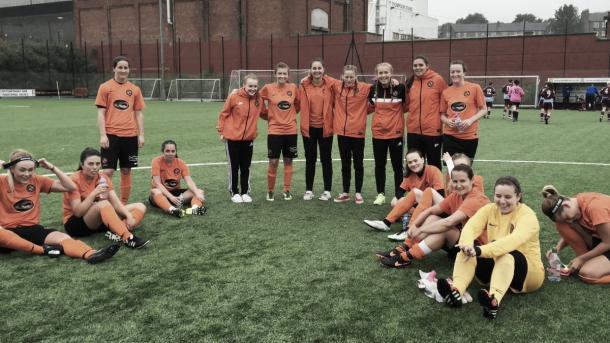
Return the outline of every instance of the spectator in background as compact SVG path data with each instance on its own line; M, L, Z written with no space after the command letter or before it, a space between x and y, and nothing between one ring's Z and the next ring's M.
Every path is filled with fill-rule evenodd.
M597 97L599 94L598 90L592 83L586 90L585 98L586 104L586 109L589 110L595 110L595 101Z
M564 109L569 109L569 106L570 100L569 100L572 89L573 91L572 85L568 84L564 84L562 88L563 103Z

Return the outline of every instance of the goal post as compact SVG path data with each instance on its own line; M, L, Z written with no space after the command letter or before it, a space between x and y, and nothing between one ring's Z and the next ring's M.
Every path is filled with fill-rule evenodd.
M538 94L540 87L540 80L538 75L514 75L492 76L472 76L466 75L465 77L466 81L479 84L483 90L491 80L496 91L496 95L493 103L499 105L504 103L503 97L502 88L509 80L518 80L525 93L520 106L528 108L537 106Z
M161 78L134 78L129 81L135 84L139 87L144 98L148 100L153 99L160 99L160 86Z
M229 82L228 93L226 94L231 94L232 90L238 89L243 86L244 77L249 74L255 74L259 81L259 90L266 84L275 82L275 70L250 70L240 69L238 70L232 70ZM301 79L309 75L309 69L289 69L289 81L298 85Z
M221 79L175 79L171 81L166 100L171 101L222 101L221 84Z

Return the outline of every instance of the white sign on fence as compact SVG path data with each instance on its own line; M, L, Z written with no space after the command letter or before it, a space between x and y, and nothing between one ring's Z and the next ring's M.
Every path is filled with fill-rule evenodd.
M35 89L0 89L0 97L32 97L36 96L35 91Z

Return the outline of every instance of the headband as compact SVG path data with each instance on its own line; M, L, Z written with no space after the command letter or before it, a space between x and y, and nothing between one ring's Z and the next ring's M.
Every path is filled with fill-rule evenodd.
M38 167L39 165L38 161L37 161L30 157L21 157L4 164L1 166L5 169L8 169L13 166L23 161L31 161L35 163L35 167Z
M564 199L560 197L554 206L551 211L551 214L555 215L559 210L561 206L564 201Z

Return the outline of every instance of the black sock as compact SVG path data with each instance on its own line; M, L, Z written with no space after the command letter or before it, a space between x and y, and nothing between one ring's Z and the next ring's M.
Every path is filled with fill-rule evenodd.
M392 224L393 223L387 220L387 219L383 219L383 221L389 228Z
M519 112L518 111L514 111L516 112L513 112L513 117L516 122L518 120L518 116Z

